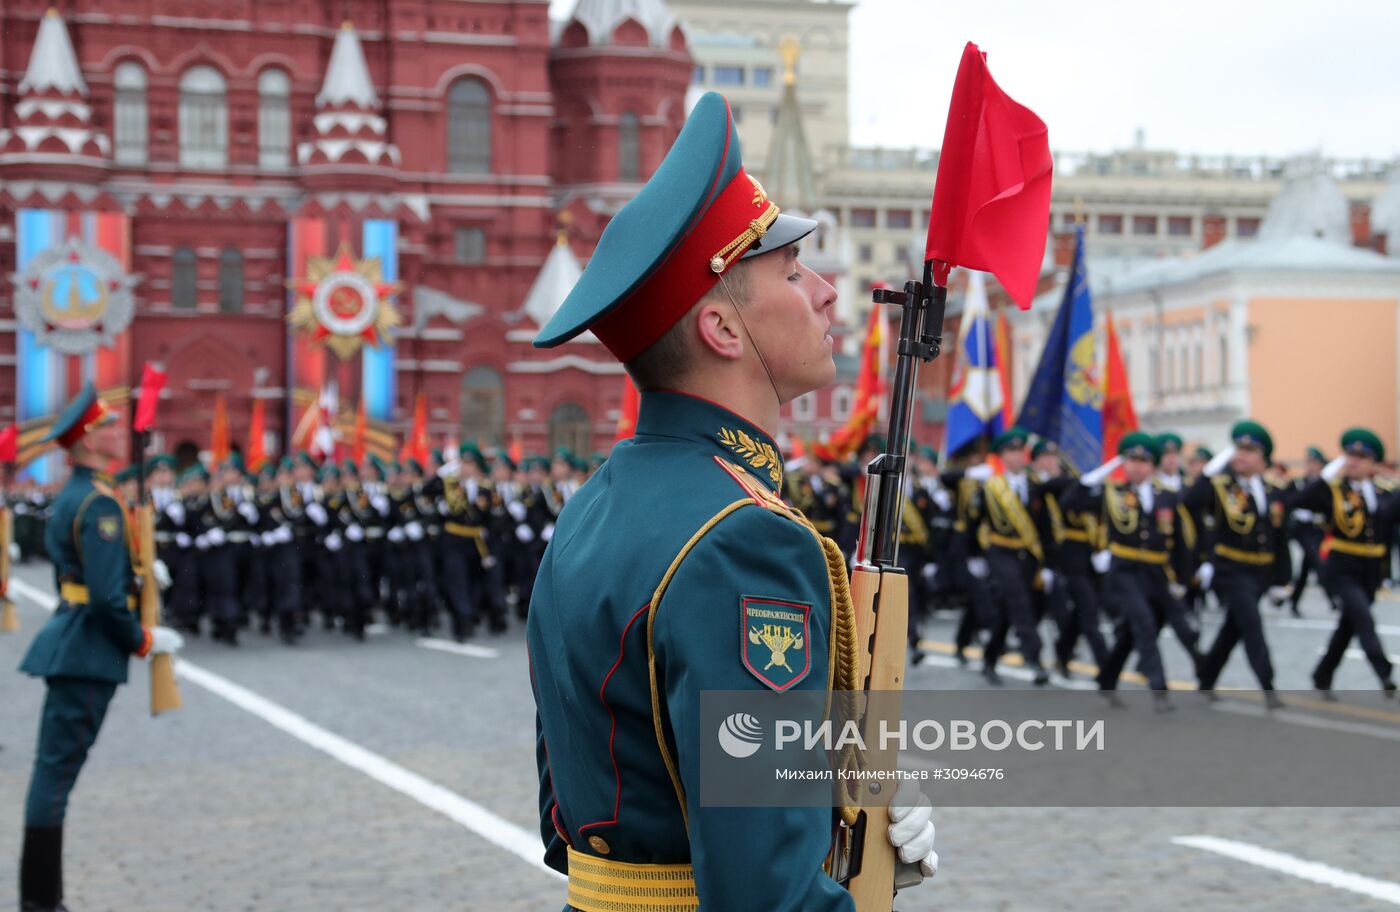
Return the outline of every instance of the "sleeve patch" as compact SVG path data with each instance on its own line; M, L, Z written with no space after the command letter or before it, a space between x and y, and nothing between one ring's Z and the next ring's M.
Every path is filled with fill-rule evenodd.
M784 692L805 678L811 667L811 648L810 625L811 604L786 600L741 596L741 654L744 667L766 686L777 692Z
M96 522L96 528L98 535L102 540L110 542L117 541L120 536L121 530L120 518L116 516L100 516Z

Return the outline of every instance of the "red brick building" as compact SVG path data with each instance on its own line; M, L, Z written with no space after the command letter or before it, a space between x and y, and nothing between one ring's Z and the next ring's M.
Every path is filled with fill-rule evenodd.
M611 441L624 375L598 343L586 341L538 352L529 343L612 215L659 163L683 123L691 65L683 31L658 0L581 0L570 22L552 29L545 0L462 3L451 0L352 0L312 4L273 0L66 0L9 0L0 6L0 321L0 423L37 421L87 376L110 388L135 384L144 361L161 362L170 374L159 422L165 449L207 447L215 402L223 396L233 441L244 443L254 399L266 399L270 449L285 449L314 399L333 388L345 422L362 400L375 427L402 434L424 394L433 442L472 437L486 444L602 449Z

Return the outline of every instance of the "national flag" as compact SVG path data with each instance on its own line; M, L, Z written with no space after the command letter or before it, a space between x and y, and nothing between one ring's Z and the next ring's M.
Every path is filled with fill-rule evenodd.
M883 311L879 304L872 304L867 319L867 325L857 382L850 413L844 425L836 430L828 440L813 445L813 452L823 460L845 461L858 449L874 428L879 415L884 388L882 351L885 332Z
M222 465L230 453L229 433L225 395L221 392L217 394L212 422L210 447L211 461L214 467Z
M1018 422L1020 426L1058 444L1069 463L1081 473L1099 464L1103 448L1103 389L1098 377L1091 296L1084 259L1084 239L1082 228L1078 230L1070 277L1025 399Z
M402 459L414 459L424 466L428 465L430 453L430 447L427 424L426 395L420 391L415 398L414 416L411 430L402 451Z
M624 373L622 380L623 389L614 442L632 438L635 434L635 430L639 409L639 393L630 377Z
M954 372L949 391L949 407L944 438L945 456L951 456L981 437L994 435L1004 430L1004 405L1000 378L997 373L999 360L989 311L984 274L972 271L969 276L961 322Z
M1138 423L1134 408L1128 379L1111 313L1106 315L1105 327L1107 352L1102 411L1103 444L1102 456L1106 460L1116 455L1119 441L1126 434L1138 428Z
M144 366L139 388L139 396L133 421L133 430L138 433L148 431L155 424L160 395L167 378L167 374L148 361Z
M257 472L261 469L268 458L265 445L265 400L256 397L253 402L246 453L246 465L249 472Z
M995 346L999 356L997 370L1003 405L1003 426L1009 428L1014 424L1014 413L1009 361L1012 350L1009 322L1004 312L998 311L996 318Z
M1030 307L1039 278L1048 233L1052 162L1046 126L1038 116L1006 95L991 77L983 52L970 42L965 47L954 86L938 168L924 260L933 260L942 285L951 266L991 272L1022 309Z

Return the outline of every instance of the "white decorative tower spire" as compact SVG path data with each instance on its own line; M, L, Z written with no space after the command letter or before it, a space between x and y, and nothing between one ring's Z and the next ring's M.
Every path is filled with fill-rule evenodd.
M596 45L608 44L615 29L626 20L634 20L646 31L651 45L658 47L667 47L673 28L679 23L666 6L663 0L579 0L569 21L578 21L585 27L589 35L589 43Z
M298 162L304 166L339 164L364 164L374 166L391 166L400 162L400 153L396 146L387 141L387 125L380 113L380 102L374 90L358 34L350 22L346 20L337 34L321 90L316 97L315 139L298 146Z
M560 228L555 245L547 257L526 296L521 310L539 326L543 327L559 308L582 274L582 268L570 248L565 229ZM577 338L584 341L597 341L591 333L586 333Z
M17 87L19 99L15 107L17 123L13 129L0 130L0 160L19 155L35 158L87 159L96 164L106 157L110 148L108 137L91 129L91 110L85 99L88 93L64 20L56 9L50 8L41 21L24 76Z

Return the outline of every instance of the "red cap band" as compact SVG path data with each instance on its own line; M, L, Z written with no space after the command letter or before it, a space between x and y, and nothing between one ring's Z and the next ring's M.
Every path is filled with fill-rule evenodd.
M57 443L65 449L69 448L77 442L91 429L103 421L111 412L100 399L95 399L77 422L66 432L57 438Z

